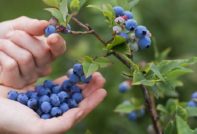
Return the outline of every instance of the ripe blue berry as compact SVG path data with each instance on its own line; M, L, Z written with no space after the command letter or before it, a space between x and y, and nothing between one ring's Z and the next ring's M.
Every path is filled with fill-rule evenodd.
M53 25L49 25L45 30L45 35L46 37L54 33L56 33L56 27Z
M49 96L45 95L43 97L42 95L39 99L39 104L42 104L44 102L50 102L50 100Z
M37 107L38 102L37 99L33 98L31 99L29 99L27 103L27 106L32 109L36 109Z
M196 107L197 105L194 101L190 101L186 104L190 107Z
M76 74L75 73L71 74L70 78L70 82L74 83L75 84L79 82L80 81L80 77Z
M13 100L17 100L18 94L16 91L10 91L8 94L8 99Z
M17 100L19 102L25 105L27 104L28 100L28 98L26 94L22 93L18 95Z
M115 6L113 9L116 15L116 17L121 16L125 15L124 14L124 9L123 8L119 6Z
M39 85L35 87L36 91L38 94L39 95L41 96L46 95L48 94L48 90L47 90L41 85Z
M122 82L119 86L119 92L123 93L127 92L130 88L130 86L128 82L126 81L124 82Z
M138 41L138 44L141 50L142 49L149 48L151 44L151 40L150 37L146 36L142 38L141 37Z
M127 33L122 32L118 34L120 36L126 39L127 40L129 40L129 37Z
M91 80L92 78L92 76L89 76L87 79L85 75L84 75L82 76L81 77L81 82L84 83L88 84Z
M30 97L28 98L33 98L38 99L38 93L36 92L33 92L29 93Z
M51 118L50 114L45 114L41 115L41 118L47 120L45 119L50 119Z
M42 111L42 112L47 114L48 113L49 113L52 107L50 103L48 102L43 102L40 107L40 108Z
M74 93L72 96L73 101L74 100L78 103L82 101L83 99L83 95L80 93Z
M135 30L135 36L138 38L142 38L148 35L149 33L148 29L144 26L137 26Z
M36 113L40 116L43 114L41 109L40 108L36 110Z
M55 86L52 88L52 93L56 94L60 92L61 90L61 86L59 85Z
M75 100L71 99L69 99L68 102L69 108L74 108L78 106L77 102Z
M78 93L76 92L80 93L81 91L81 90L78 86L74 85L71 87L71 93Z
M45 88L49 88L50 89L54 87L56 85L50 80L45 80L43 85L44 85Z
M194 92L192 95L192 99L197 99L197 92Z
M136 121L137 119L137 113L134 111L130 113L129 112L128 119L132 121Z
M136 26L137 28L137 24L136 20L132 19L130 19L126 21L125 24L127 30L131 31L135 30Z
M57 117L61 115L62 115L62 113L61 109L57 107L54 107L52 108L50 113L52 117Z
M124 16L128 17L126 18L129 19L133 19L133 15L132 12L128 11L124 11Z
M60 108L63 113L68 111L69 109L69 107L67 103L64 103L60 105Z
M58 92L58 96L60 100L60 102L64 102L65 100L69 98L69 94L63 91L62 90L59 94Z
M50 96L50 101L52 105L56 107L60 105L60 100L58 96L59 95L53 94Z
M84 74L82 65L80 64L75 64L73 67L73 72L77 74L78 76L82 76Z
M63 91L69 91L71 86L74 84L68 80L65 80L62 85L61 87Z

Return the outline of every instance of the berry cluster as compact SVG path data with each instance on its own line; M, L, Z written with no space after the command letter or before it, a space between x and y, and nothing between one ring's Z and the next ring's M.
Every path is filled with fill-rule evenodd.
M191 100L186 104L190 107L197 107L197 92L194 92L191 97Z
M119 84L119 91L120 93L124 93L128 91L131 87L131 82L129 81L123 81L123 82Z
M128 43L131 42L130 44L131 44L130 46L133 51L138 51L139 47L141 49L149 48L151 44L151 34L148 29L144 26L138 25L136 20L135 20L133 15L132 12L128 11L124 11L124 9L123 8L119 6L116 6L113 8L116 16L115 20L116 26L113 27L113 32L117 35L121 36L126 39L126 40Z
M128 119L131 121L135 121L139 118L145 115L145 110L144 109L140 109L140 110L133 111L128 114Z
M71 32L71 26L68 24L66 27L62 25L58 25L58 20L55 18L51 18L49 21L49 25L47 27L44 32L45 32L45 36L47 37L52 34L55 33L60 33L58 32L65 34L67 34Z
M35 91L29 91L25 93L19 93L15 91L10 91L8 94L8 99L20 102L20 103L25 105L32 109L43 119L47 119L60 116L67 111L72 108L74 108L78 106L78 105L83 99L82 91L81 90L76 84L80 82L83 83L89 83L91 79L91 76L87 78L85 76L83 72L83 68L81 64L76 64L73 66L73 70L70 74L69 79L64 81L61 85L56 84L49 80L45 80L43 84L35 87Z

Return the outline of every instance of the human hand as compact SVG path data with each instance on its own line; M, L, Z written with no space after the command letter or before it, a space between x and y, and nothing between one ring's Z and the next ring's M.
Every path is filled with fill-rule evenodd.
M101 75L100 73L94 73L92 79L90 83L86 85L79 85L82 89L83 90L84 100L80 103L78 108L74 108L68 111L61 116L59 117L46 120L40 119L40 118L34 111L27 107L17 102L9 100L6 97L9 90L9 88L4 86L0 86L0 105L0 133L25 134L59 134L63 133L67 131L71 128L77 123L85 117L94 109L95 109L98 104L102 102L106 95L106 90L102 89L105 82L105 80ZM54 82L57 83L61 83L67 78L65 77L61 77ZM23 91L27 91L26 87ZM31 87L27 88L31 90Z
M25 17L21 17L14 20L4 22L0 24L0 30L1 28L0 35L0 84L11 87L16 88L21 88L36 81L40 77L48 75L51 71L50 63L59 56L65 52L66 47L64 39L60 35L56 34L52 34L47 38L43 36L44 30L47 26L49 22L42 20L38 20Z

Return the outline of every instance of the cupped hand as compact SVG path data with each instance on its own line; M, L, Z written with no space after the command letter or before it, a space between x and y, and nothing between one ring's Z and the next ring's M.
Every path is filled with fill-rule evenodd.
M98 104L102 102L106 95L106 91L102 88L105 82L105 80L100 73L94 73L92 79L90 83L85 85L79 85L82 89L83 90L84 100L80 103L78 108L74 108L68 111L61 116L59 117L46 120L40 119L40 118L34 111L23 105L17 102L6 99L7 93L10 89L7 87L1 86L0 89L0 133L7 134L5 133L18 134L59 134L63 133L67 131L86 116L94 109L95 109ZM55 80L55 83L62 83L66 78L65 76ZM30 86L30 87L24 89L21 91L27 91L27 89L31 89L34 88Z
M48 75L51 71L50 63L59 56L65 52L66 46L65 40L58 34L53 34L48 37L47 38L43 36L44 30L47 26L49 22L42 20L33 19L25 17L21 17L14 20L4 22L0 23L0 80L0 84L11 87L17 88L21 88L36 81L40 77Z

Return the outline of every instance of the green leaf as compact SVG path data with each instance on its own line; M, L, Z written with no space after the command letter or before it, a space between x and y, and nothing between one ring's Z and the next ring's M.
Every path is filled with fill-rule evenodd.
M109 59L104 57L101 57L97 58L94 62L98 64L100 68L103 68L109 66L111 64Z
M57 18L60 24L64 23L63 17L61 13L58 9L54 8L45 8L45 10L51 13L53 17Z
M178 104L178 100L174 99L169 99L166 105L166 108L168 112L172 114L176 112L177 110Z
M129 4L130 9L131 9L137 5L140 1L141 0L132 0Z
M66 22L66 23L65 27L67 25L67 21L68 11L68 7L67 3L68 5L67 0L62 0L60 4L60 12L62 13L64 21Z
M181 106L179 105L177 108L176 114L182 118L186 120L188 116L187 110Z
M176 122L177 130L178 134L193 134L193 132L190 128L187 122L180 117L178 116L176 116Z
M164 130L164 132L166 134L177 134L176 129L176 123L174 121L170 121L170 123L169 121Z
M131 112L135 110L136 110L135 106L130 103L126 103L122 102L124 103L118 105L115 109L114 111L120 113L126 113L126 114Z
M157 77L163 81L165 81L164 78L160 72L158 67L153 63L150 65L150 68Z
M159 110L159 111L164 113L167 114L168 112L164 106L160 104L157 106L157 110Z
M191 117L197 117L197 108L189 107L186 108L186 109L188 113L188 116Z
M98 70L99 69L99 65L97 64L85 61L85 62L82 63L83 67L83 71L84 71L86 77L88 77Z
M124 45L124 44L126 41L126 39L120 36L116 35L113 40L112 43L107 45L107 49L109 49L110 50L119 45Z
M93 133L89 130L86 130L85 134L91 134Z
M79 11L80 7L80 1L78 0L71 0L70 5L71 12L72 11Z
M115 51L119 53L126 54L130 54L131 53L129 47L126 43L123 43L123 44L113 47L113 51Z
M59 6L60 0L43 0L44 3L49 6L59 8Z

